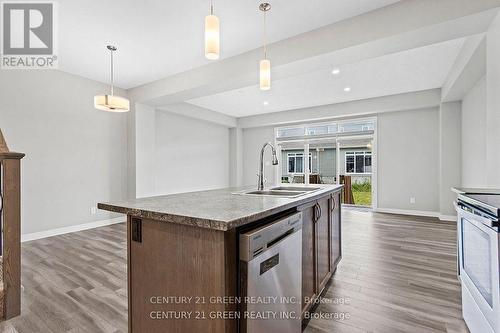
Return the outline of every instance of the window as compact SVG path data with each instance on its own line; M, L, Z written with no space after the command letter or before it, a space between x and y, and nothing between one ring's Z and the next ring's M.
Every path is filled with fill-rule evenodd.
M347 174L358 173L372 173L372 152L365 152L361 151L359 152L346 152L345 157L345 171Z
M305 128L302 126L297 126L299 127L287 128L279 128L277 131L277 138L295 137L300 136L304 136L305 132Z
M303 137L328 136L333 134L355 132L363 132L374 131L375 127L375 121L372 119L367 119L359 120L353 119L353 120L337 122L320 123L299 125L290 127L282 127L276 129L276 139L285 140L291 138Z
M288 166L288 173L304 173L304 154L302 153L289 153L287 154ZM312 155L313 154L309 153L309 170L311 170L312 162Z
M324 136L330 134L334 134L338 133L338 124L334 123L330 124L318 125L311 125L306 127L306 135L309 136Z
M358 121L344 122L339 124L339 131L342 132L359 132L370 131L374 130L374 122L369 120L365 121Z

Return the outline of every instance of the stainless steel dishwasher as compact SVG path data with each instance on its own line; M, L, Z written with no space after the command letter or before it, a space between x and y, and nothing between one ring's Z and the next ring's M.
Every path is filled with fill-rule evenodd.
M259 228L240 235L240 250L241 306L240 333L301 333L301 319L302 257L302 213L295 213Z

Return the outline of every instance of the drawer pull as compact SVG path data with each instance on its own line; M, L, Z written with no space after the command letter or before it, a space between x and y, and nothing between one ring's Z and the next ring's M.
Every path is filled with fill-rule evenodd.
M336 209L336 202L335 197L331 197L331 209L332 211Z
M137 242L142 243L142 219L136 218L132 218L131 222L131 226L132 240L133 241Z

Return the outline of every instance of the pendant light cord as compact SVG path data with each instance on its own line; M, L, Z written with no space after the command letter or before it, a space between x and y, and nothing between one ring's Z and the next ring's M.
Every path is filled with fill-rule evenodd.
M110 72L111 80L111 96L115 95L114 94L114 66L113 55L114 51L112 50L110 50L111 54L111 68Z
M213 1L213 0L211 0L210 3L210 13L212 16L214 12Z
M266 17L267 11L264 11L264 59L268 60L267 59L267 32Z

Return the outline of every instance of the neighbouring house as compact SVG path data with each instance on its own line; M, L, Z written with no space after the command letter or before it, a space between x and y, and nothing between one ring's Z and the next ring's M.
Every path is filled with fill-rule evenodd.
M340 148L339 176L351 176L352 183L371 183L372 171L372 153L370 149L366 147L356 147L352 148ZM311 177L313 183L335 184L337 175L337 162L336 160L337 150L333 145L332 147L310 148L309 157L308 161ZM302 183L304 179L304 150L300 149L288 149L281 151L281 178L283 183Z

